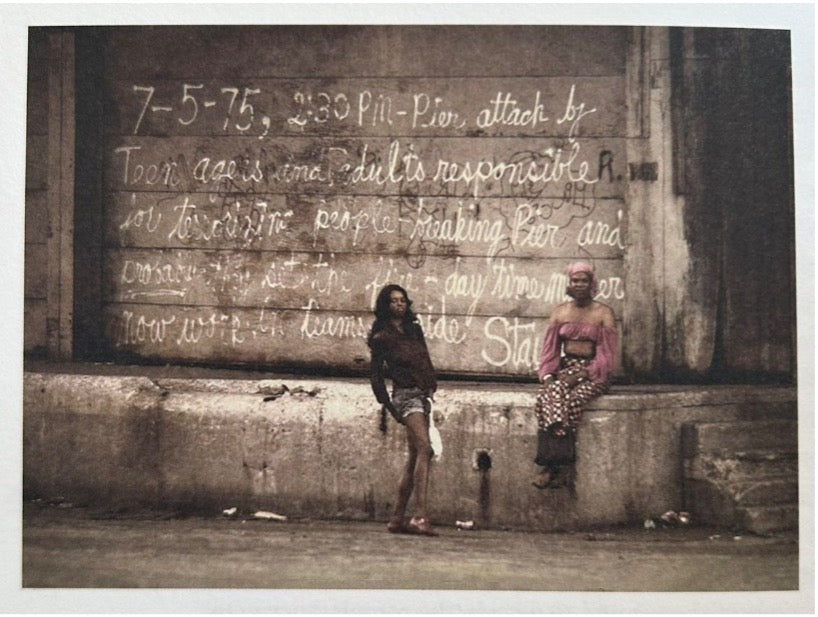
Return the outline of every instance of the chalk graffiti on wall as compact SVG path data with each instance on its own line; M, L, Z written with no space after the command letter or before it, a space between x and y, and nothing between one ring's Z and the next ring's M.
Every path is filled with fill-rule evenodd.
M576 83L569 83L564 105L552 115L545 107L555 99L555 92L527 88L523 93L500 89L480 100L469 100L470 95L462 91L443 94L421 91L408 92L394 86L394 81L382 79L382 88L375 89L359 86L354 79L345 79L348 89L332 91L315 90L309 80L302 80L304 88L284 91L274 82L268 81L265 88L227 86L204 82L163 84L162 93L157 93L157 85L133 84L126 95L133 97L134 110L125 121L132 123L127 132L134 135L144 132L145 125L167 123L176 127L215 126L224 134L244 134L262 139L285 128L303 131L307 127L322 128L328 124L341 124L371 129L383 125L391 129L433 130L434 135L447 128L457 131L511 127L534 131L552 123L568 127L568 138L577 135L580 122L584 117L597 111L576 96Z
M377 290L387 283L398 282L410 292L433 352L441 355L443 369L528 374L534 369L548 314L565 296L564 264L579 257L596 261L600 274L598 298L619 308L627 295L621 262L628 240L622 180L625 150L621 137L596 137L585 128L604 111L598 130L607 129L612 113L583 97L579 84L560 78L542 87L519 89L520 79L480 97L458 93L445 84L439 92L398 87L386 79L379 86L315 89L304 79L290 93L274 82L239 86L199 82L136 84L121 88L120 105L133 113L121 115L132 124L116 138L107 167L108 187L105 272L106 330L113 347L147 355L194 359L212 353L240 361L284 360L309 363L331 349L341 364L361 354ZM470 353L452 353L453 345L468 346Z

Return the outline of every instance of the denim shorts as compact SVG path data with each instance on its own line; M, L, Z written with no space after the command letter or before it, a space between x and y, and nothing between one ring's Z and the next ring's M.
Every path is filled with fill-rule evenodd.
M431 408L426 394L422 389L415 387L410 388L397 388L392 391L392 403L397 413L389 411L396 420L403 425L407 416L413 413L419 413L430 414Z

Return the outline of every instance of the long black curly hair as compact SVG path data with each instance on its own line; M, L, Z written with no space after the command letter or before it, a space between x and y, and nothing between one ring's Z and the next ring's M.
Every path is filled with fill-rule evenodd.
M376 301L374 311L375 318L367 338L367 343L371 347L372 337L378 332L385 328L389 324L391 319L390 304L390 297L393 291L401 292L406 300L406 310L403 319L404 331L408 334L415 337L422 337L422 331L415 314L412 309L412 303L405 289L399 285L395 284L390 284L383 287L379 292Z

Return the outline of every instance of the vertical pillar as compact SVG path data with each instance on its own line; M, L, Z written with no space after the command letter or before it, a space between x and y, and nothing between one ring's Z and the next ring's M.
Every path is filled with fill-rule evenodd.
M668 199L664 176L671 174L662 144L669 138L669 91L662 77L667 71L667 28L633 27L626 69L627 91L627 132L626 149L629 174L626 192L628 207L628 238L624 261L628 292L626 304L623 310L623 357L625 373L639 380L655 379L661 366L664 349L663 318L665 307L665 211ZM657 170L656 178L631 177L630 169L641 169L643 165Z
M49 35L48 101L47 194L48 227L47 312L46 328L48 355L51 360L70 360L72 356L73 282L74 152L74 56L73 33L56 32Z

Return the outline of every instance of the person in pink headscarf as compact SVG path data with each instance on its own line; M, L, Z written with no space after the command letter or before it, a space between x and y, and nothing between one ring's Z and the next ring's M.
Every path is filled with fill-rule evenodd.
M608 306L595 300L596 284L592 266L584 262L577 262L568 266L565 273L568 278L567 294L573 299L560 305L553 310L543 343L538 374L542 385L536 399L535 412L538 423L538 437L537 454L534 460L542 469L533 483L537 488L554 488L571 484L569 472L575 459L575 437L584 404L608 391L612 374L615 368L618 341L613 310Z

